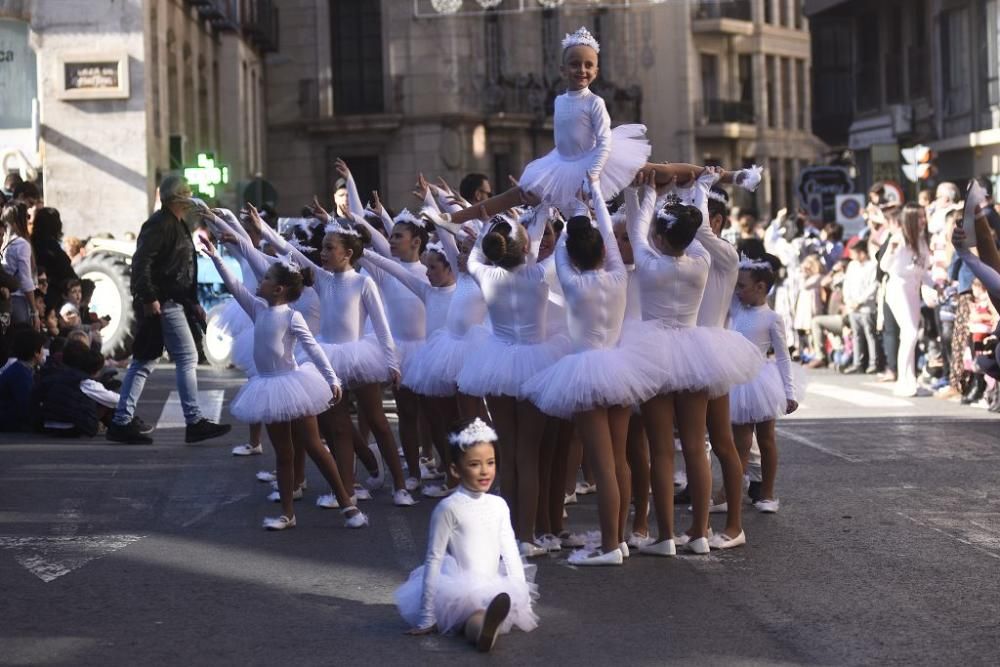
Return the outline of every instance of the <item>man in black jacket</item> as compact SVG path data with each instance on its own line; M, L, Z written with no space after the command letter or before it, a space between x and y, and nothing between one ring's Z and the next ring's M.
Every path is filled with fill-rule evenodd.
M135 408L147 379L166 347L176 365L177 384L186 423L185 442L192 443L224 435L232 427L214 423L202 417L197 398L197 353L187 317L189 313L204 322L205 314L197 299L197 258L190 229L184 222L195 210L188 184L181 176L166 176L160 186L161 207L141 227L132 264L131 285L138 328L133 347L133 360L126 373L120 392L120 400L107 435L108 440L129 444L150 444L153 439L147 435L152 429L135 416Z

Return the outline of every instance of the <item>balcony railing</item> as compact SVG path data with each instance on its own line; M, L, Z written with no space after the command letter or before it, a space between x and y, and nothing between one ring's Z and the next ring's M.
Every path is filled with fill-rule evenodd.
M555 97L564 91L565 87L559 80L547 82L532 73L513 76L502 76L497 80L483 84L482 98L487 113L527 114L542 118L552 117ZM620 122L640 122L642 107L642 92L639 86L620 87L604 80L598 80L590 87L593 92L603 98L611 117Z
M750 0L696 0L691 9L693 20L730 19L746 21L752 21L752 8Z
M701 101L697 109L696 116L700 121L700 125L733 123L750 124L756 124L756 119L753 101L747 101L711 99Z
M241 24L245 35L249 37L263 52L278 51L278 11L274 6L273 0L250 0L244 7L245 12L241 19Z

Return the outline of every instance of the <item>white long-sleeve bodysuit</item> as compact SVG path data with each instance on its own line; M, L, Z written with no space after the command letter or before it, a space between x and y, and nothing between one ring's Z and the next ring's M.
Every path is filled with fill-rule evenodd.
M786 400L796 400L796 389L791 366L791 361L784 332L783 318L766 305L750 307L745 306L734 299L731 304L730 315L730 325L732 330L741 334L755 345L765 357L773 348L778 370L782 380Z
M524 570L511 524L509 509L505 501L498 496L470 491L464 485L460 485L457 492L441 501L432 514L428 546L424 569L420 627L428 627L438 622L434 610L442 564L446 553L453 557L460 571L465 574L490 579L496 578L502 561L508 577L518 581L525 581Z
M901 396L913 396L918 390L915 367L915 355L918 338L921 314L920 286L929 282L929 251L922 241L919 252L915 253L900 237L894 240L891 236L888 243L899 242L897 249L887 251L880 261L880 266L888 275L885 291L885 300L900 328L897 364L897 381L894 387L894 394Z
M317 265L275 233L265 228L265 233L281 252L287 252L300 264L314 267L315 287L319 297L322 314L319 342L335 345L341 345L359 341L363 337L365 320L370 320L382 351L384 362L387 368L399 371L394 342L391 334L377 287L372 279L359 273L352 268L340 273L332 273Z

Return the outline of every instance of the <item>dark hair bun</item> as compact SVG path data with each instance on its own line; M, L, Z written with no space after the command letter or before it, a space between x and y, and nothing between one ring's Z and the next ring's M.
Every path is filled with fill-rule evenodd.
M570 218L566 224L566 233L572 236L585 235L589 235L595 231L588 216L578 215Z
M507 255L507 241L505 235L496 229L503 225L498 225L495 229L486 235L483 240L482 247L484 254L491 262L496 263L500 262Z
M587 271L595 269L601 266L604 254L604 243L600 232L592 226L589 216L572 216L567 222L566 231L567 236L566 243L566 248L570 258L575 266L582 271Z

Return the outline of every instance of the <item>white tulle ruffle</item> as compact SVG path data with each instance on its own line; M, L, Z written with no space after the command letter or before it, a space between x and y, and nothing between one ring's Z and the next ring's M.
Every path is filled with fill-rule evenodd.
M458 386L460 391L471 396L509 396L525 400L523 389L524 383L553 364L569 351L569 339L559 334L539 344L514 344L501 341L491 335L484 338L466 357L462 369L458 375Z
M661 382L661 393L707 390L711 399L723 395L734 385L748 382L754 378L764 364L764 358L757 347L739 333L716 327L699 327L677 328L670 327L656 320L632 324L626 327L624 335L626 342L635 339L644 345L646 362Z
M233 339L230 359L233 365L244 372L249 378L257 375L256 365L254 359L254 328L251 326L237 333Z
M769 360L754 379L747 383L739 384L731 387L729 397L731 422L735 424L754 424L773 420L785 415L787 404L784 385L775 362Z
M463 337L457 337L445 329L439 329L431 334L426 343L412 358L403 379L403 385L420 395L440 397L453 396L458 392L457 378L464 364L469 350L477 350L476 344L483 341L490 334L483 326L475 326Z
M332 396L330 387L313 364L304 364L295 370L271 375L257 375L249 379L230 404L230 413L237 419L245 423L273 423L290 421L302 417L320 414L329 409Z
M597 147L572 159L567 158L554 149L544 156L533 161L526 166L519 180L520 187L561 208L570 206L577 202L577 193L586 179ZM602 171L600 182L602 194L607 199L612 198L633 181L636 173L647 163L651 152L651 147L645 135L646 127L640 124L627 124L612 129L611 151Z
M246 312L234 298L230 298L225 301L218 316L212 318L213 325L222 333L231 337L235 337L244 330L253 326L253 322Z
M364 337L356 341L338 344L333 344L317 341L343 385L347 389L367 384L382 383L388 382L390 378L389 369L382 349L374 335ZM300 348L295 355L298 362L303 363L309 360L307 355Z
M566 355L525 383L523 391L527 398L543 412L566 420L576 413L599 407L638 405L659 393L662 383L656 369L648 364L644 354L640 352L659 342L659 337L649 331L636 331L627 343L613 348L589 350Z
M498 572L495 576L489 577L463 572L452 556L446 555L443 560L434 603L434 612L438 628L443 632L461 632L467 619L475 612L485 609L489 602L501 592L505 592L511 597L511 609L506 619L500 626L500 633L507 633L515 626L526 633L538 626L538 618L532 608L533 602L538 596L537 585L532 582L515 579ZM420 566L411 572L407 581L396 590L395 597L398 610L408 624L416 628L421 620L424 566Z
M409 373L413 358L426 344L426 340L406 340L394 339L397 356L400 365L401 375L404 381Z

